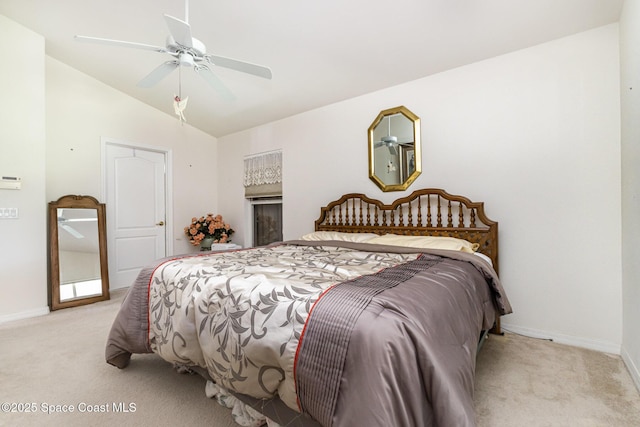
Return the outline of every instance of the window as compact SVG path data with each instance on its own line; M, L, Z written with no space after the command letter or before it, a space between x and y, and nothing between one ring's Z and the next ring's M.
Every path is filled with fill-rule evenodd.
M263 246L275 242L283 240L282 225L282 199L278 197L272 198L255 199L251 201L252 208L253 242L252 246Z
M282 221L282 154L280 150L246 156L244 160L244 175L245 197L250 203L252 246L263 246L275 242L283 240Z

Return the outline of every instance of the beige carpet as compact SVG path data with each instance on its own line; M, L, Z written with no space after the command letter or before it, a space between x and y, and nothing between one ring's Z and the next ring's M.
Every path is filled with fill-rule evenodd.
M476 371L476 384L475 399L479 425L487 427L507 426L522 427L562 426L595 427L640 427L640 395L621 357L598 352L515 335L507 333L503 336L490 336L478 355Z
M0 426L177 426L236 427L228 411L204 396L204 380L197 376L178 374L165 362L153 355L135 356L127 369L119 370L104 363L105 339L122 297L119 291L111 301L55 312L49 315L0 325L0 403L14 403L14 409L35 408L35 413L0 413ZM478 423L479 427L520 426L640 426L640 396L619 357L508 334L503 337L491 336L486 342L478 358L476 388ZM73 405L75 412L46 414L42 411L50 405L60 405L53 410L63 410L65 405ZM85 412L91 409L107 412Z
M163 426L167 425L238 427L231 419L229 410L206 398L204 391L205 382L201 377L177 374L168 363L153 355L135 356L127 369L121 370L104 363L104 351L107 335L123 296L122 292L112 294L112 300L86 306L56 311L46 316L0 325L0 402L36 404L37 413L0 413L0 425L13 426ZM74 405L74 413L43 414L43 405ZM110 412L78 412L81 404L98 405L97 410L108 408ZM135 405L135 412L114 412L113 404L129 408L130 403Z

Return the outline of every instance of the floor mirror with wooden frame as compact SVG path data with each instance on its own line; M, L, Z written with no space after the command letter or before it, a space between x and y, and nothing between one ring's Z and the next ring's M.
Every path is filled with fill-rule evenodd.
M49 229L48 237L49 249L49 305L51 310L78 306L110 299L109 288L106 236L105 205L92 196L67 195L49 203L48 221Z

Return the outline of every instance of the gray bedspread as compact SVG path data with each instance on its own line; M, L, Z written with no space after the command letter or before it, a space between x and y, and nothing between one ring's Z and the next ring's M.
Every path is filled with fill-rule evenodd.
M482 330L493 326L496 312L506 314L511 312L510 304L494 271L485 261L471 254L460 252L428 250L417 258L369 275L353 278L330 288L315 299L297 346L294 370L298 409L327 426L474 426L473 385L478 338ZM155 265L144 269L129 292L113 325L106 348L107 362L120 368L127 366L131 354L152 352L149 340L149 288L151 276L156 269ZM286 243L303 246L338 245L358 251L416 253L415 249L353 243L292 241Z

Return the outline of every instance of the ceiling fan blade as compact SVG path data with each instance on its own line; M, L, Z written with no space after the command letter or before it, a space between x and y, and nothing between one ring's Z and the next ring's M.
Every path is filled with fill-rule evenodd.
M207 66L203 65L195 65L194 70L208 82L223 98L227 100L231 100L235 99L233 94L227 87Z
M179 66L179 62L177 60L165 62L152 71L152 72L142 79L137 85L138 87L149 88L155 85L168 75Z
M206 60L212 65L219 66L250 74L267 79L272 79L272 73L270 68L263 66L225 57L214 55L205 55Z
M115 46L147 50L163 53L167 52L166 48L158 46L149 45L140 43L130 42L108 39L92 37L76 35L74 37L76 41L94 43Z
M76 238L79 239L84 238L84 235L83 235L79 232L73 228L65 224L61 224L60 226L66 231Z
M179 44L185 47L193 48L190 26L188 23L172 16L165 14L164 16L170 33L175 41Z

